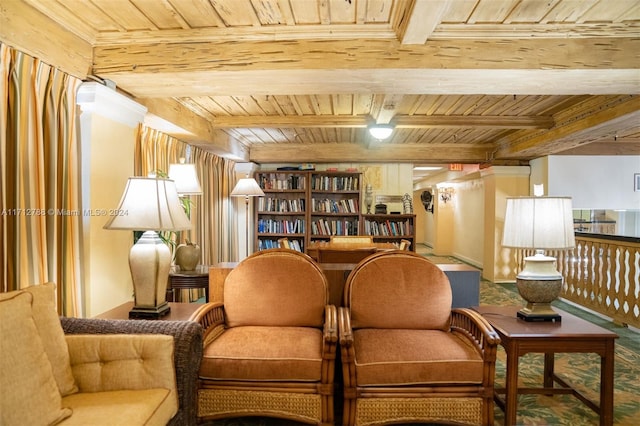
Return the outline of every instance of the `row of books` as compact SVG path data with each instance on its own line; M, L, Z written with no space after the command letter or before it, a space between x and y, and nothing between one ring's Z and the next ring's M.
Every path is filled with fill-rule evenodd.
M296 175L278 174L272 174L260 175L260 187L264 190L305 190L305 177Z
M358 176L322 176L314 175L312 177L311 186L312 190L333 191L358 191L360 189Z
M258 200L258 212L280 212L284 213L289 212L305 212L305 199L287 199L264 197L259 197Z
M285 248L278 240L272 239L258 239L258 250L262 250L274 248ZM300 252L304 252L304 246L302 241L295 239L289 239L289 248Z
M410 220L400 221L394 221L390 220L382 221L375 221L365 220L364 227L364 231L366 235L379 236L396 236L413 235L413 228Z
M312 212L339 213L358 213L359 210L358 205L358 199L344 199L340 200L326 199L318 199L312 198Z
M269 233L292 234L300 234L305 233L305 221L301 219L290 220L280 219L282 220L268 219L260 219L258 222L258 233Z
M311 222L311 227L312 235L354 235L358 235L358 230L359 222L357 219L347 220L341 220L337 219L335 220L319 219Z

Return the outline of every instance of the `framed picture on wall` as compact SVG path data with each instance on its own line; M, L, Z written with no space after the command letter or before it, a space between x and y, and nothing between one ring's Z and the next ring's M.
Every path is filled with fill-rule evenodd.
M640 173L635 173L634 176L634 191L636 192L640 192Z

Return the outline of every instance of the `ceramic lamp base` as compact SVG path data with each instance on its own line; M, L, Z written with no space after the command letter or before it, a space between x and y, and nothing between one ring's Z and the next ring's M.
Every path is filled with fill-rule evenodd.
M561 321L561 316L553 310L550 303L558 297L562 288L562 278L547 280L524 279L517 277L516 284L519 293L523 299L527 302L526 306L518 312L517 317L527 321Z

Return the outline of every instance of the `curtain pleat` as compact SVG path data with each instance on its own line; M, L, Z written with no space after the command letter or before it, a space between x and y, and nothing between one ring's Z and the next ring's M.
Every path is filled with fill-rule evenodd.
M235 183L234 167L235 163L191 145L191 161L195 166L204 194L190 197L193 204L191 212L192 229L183 233L181 237L181 243L187 238L200 246L202 255L201 264L210 265L220 262L234 261L233 254L237 252L237 236L236 215L229 195ZM138 176L145 176L151 172L168 172L169 164L177 163L181 157L186 157L187 144L157 130L140 125L135 150L135 171Z
M0 199L2 216L0 256L2 260L0 275L3 291L10 291L49 281L56 282L58 291L58 310L62 315L77 316L81 309L80 289L82 256L80 236L81 225L79 144L76 125L76 93L81 81L8 46L0 44L1 67L0 100L3 106L0 116L0 174L1 180Z

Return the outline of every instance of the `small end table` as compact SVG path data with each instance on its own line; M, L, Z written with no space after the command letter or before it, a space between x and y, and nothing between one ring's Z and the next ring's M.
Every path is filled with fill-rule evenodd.
M499 407L505 411L505 426L516 425L518 394L571 394L600 415L600 426L612 426L613 416L615 340L619 335L554 307L562 317L561 322L527 322L516 317L519 307L493 306L472 307L483 316L494 328L501 338L501 345L506 353L506 382L504 388L495 387L494 399ZM600 398L599 405L589 399L556 374L554 370L554 357L556 353L596 353L601 357L600 374ZM518 378L519 358L528 353L544 353L544 367L543 386L538 388L526 388L518 387ZM506 394L504 401L499 395ZM554 388L554 382L560 386Z
M209 265L199 265L192 271L186 271L172 270L169 275L169 282L167 288L167 301L172 302L182 300L176 300L175 294L175 290L190 289L205 289L205 302L209 302Z

